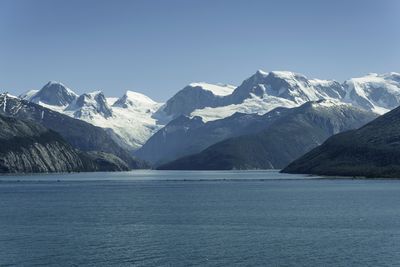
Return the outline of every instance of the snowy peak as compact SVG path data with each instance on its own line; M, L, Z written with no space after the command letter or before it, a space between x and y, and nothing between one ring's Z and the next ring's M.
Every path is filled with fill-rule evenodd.
M243 83L234 91L232 95L233 101L235 103L241 103L247 98L251 97L251 94L261 97L265 94L265 88L263 85L265 84L265 80L268 75L269 74L263 71L259 70L258 71L247 79L243 81Z
M37 103L41 103L49 105L58 106L66 106L73 102L73 101L77 99L78 95L61 83L52 81L50 81L40 90L36 92L31 90L21 96L23 98L32 102Z
M164 111L169 115L176 117L180 115L193 115L192 112L207 109L207 114L211 115L213 109L220 114L225 114L225 112L220 113L223 107L236 108L236 105L242 104L246 107L240 107L240 110L249 110L251 112L253 106L265 106L270 102L276 103L291 102L287 106L300 105L306 102L327 98L331 98L340 99L344 97L345 93L341 84L335 81L317 80L310 80L302 74L286 71L275 71L267 72L258 70L238 87L230 86L214 85L206 83L193 83L181 90L167 101ZM261 103L257 103L261 101L247 101L254 98L262 99ZM246 102L252 102L252 107L247 107Z
M303 75L302 74L288 71L272 71L268 73L268 76L273 76L276 78L277 78L290 81L291 80L307 80L307 78Z
M317 100L321 97L318 93L312 86L308 79L303 75L296 73L284 71L272 71L266 78L266 83L265 85L267 94L291 100L299 104L309 101L313 100Z
M20 98L26 100L31 101L29 100L33 97L32 96L36 94L39 90L28 90L30 91L25 91L27 92L20 94L22 95L19 95Z
M170 120L163 121L162 113L158 118L154 118L155 113L159 110L162 104L156 102L144 95L136 92L128 91L120 98L112 97L107 97L100 91L96 91L78 96L73 92L62 84L54 82L50 82L39 91L32 90L22 95L26 100L34 102L57 112L62 113L71 117L85 121L99 127L105 128L107 132L115 142L126 149L133 150L138 148L153 134L166 124ZM52 100L57 99L66 101L49 101L48 99Z
M189 84L190 87L197 88L208 91L212 93L216 96L224 96L232 94L234 90L236 87L232 85L224 84L212 84L204 82L195 82L197 83L193 83Z
M342 99L344 98L346 93L344 88L342 84L336 81L332 80L311 79L309 81L310 84L314 89L317 93L325 98Z
M302 74L286 71L275 71L267 72L259 70L248 78L237 88L231 85L213 84L202 82L191 83L180 90L164 104L156 102L144 95L136 92L128 91L119 98L110 97L105 99L104 94L98 91L84 94L78 97L75 93L59 82L49 82L40 91L32 90L20 96L23 98L72 117L78 118L100 127L106 128L114 140L125 147L132 149L136 149L143 145L152 135L172 120L182 115L192 118L200 116L203 122L226 118L237 112L262 115L277 107L294 108L311 101L310 108L325 109L334 105L341 109L345 107L345 103L377 113L384 113L400 105L400 74L395 72L384 74L378 74L372 73L363 77L351 79L343 83L331 80L309 79ZM1 108L9 106L5 104Z
M333 99L342 100L346 94L342 84L335 81L327 80L309 79L305 76L298 73L286 71L276 71L266 72L259 70L237 87L231 95L224 96L217 106L208 105L203 108L199 108L193 111L189 116L201 116L207 121L220 119L230 115L236 112L264 114L274 108L279 107L295 107L310 101L317 101L321 99Z
M81 95L72 103L67 107L66 111L74 111L74 117L77 118L87 117L91 117L98 114L105 118L112 117L112 111L108 104L106 99L104 95L101 91L96 91L91 93L85 93Z
M219 106L224 105L225 98L231 95L234 91L235 87L231 85L216 84L212 84L203 82L199 82L195 83L192 83L185 87L179 91L171 98L167 101L163 109L166 114L175 118L181 115L189 115L193 111L197 109L201 109L207 107L215 107Z
M337 99L342 99L345 94L343 86L339 83L335 81L323 80L310 80L305 76L298 73L286 71L275 71L267 72L259 70L242 82L240 86L235 89L234 86L224 86L205 83L192 83L181 90L170 99L167 102L164 108L165 113L175 118L181 115L192 116L202 116L206 120L210 120L219 119L237 112L265 114L272 108L279 106L290 107L298 106L307 102L330 98Z
M263 71L258 70L254 75L247 79L237 88L233 94L233 103L242 103L244 100L253 96L264 97L265 95L283 98L294 102L298 104L301 104L311 100L316 100L322 97L313 87L305 76L297 73L285 71L272 71L268 73Z
M371 73L362 77L350 79L343 84L346 91L345 101L359 106L365 109L371 110L377 113L382 114L400 105L400 74L393 72L390 73L382 74Z
M260 69L258 69L255 74L255 75L264 76L264 77L268 75L268 72L266 72Z
M126 93L113 104L113 107L129 108L133 108L150 107L158 104L156 102L150 98L143 94L127 90Z

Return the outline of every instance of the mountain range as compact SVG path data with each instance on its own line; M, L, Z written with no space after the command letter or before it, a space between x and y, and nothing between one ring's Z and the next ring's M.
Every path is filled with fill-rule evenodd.
M101 152L116 156L126 163L130 168L140 168L146 166L142 161L136 159L126 150L120 147L103 128L97 127L84 121L72 118L63 114L34 103L23 100L5 93L0 94L0 114L18 119L31 121L41 125L46 128L58 133L73 147L85 152Z
M49 82L39 90L30 90L16 98L4 93L0 98L0 114L24 120L30 120L56 132L75 149L107 160L106 154L117 158L130 168L141 168L146 166L145 160L154 167L165 168L221 169L272 168L279 168L319 145L333 134L359 127L378 116L391 110L400 104L400 73L376 74L372 73L363 77L350 79L342 83L332 80L310 79L301 74L287 71L276 71L266 72L259 70L245 80L238 86L200 82L192 83L184 87L164 103L159 103L140 93L128 91L120 97L107 97L100 90L79 95L60 82ZM221 156L221 160L230 159L223 162L214 162L212 168L204 157L210 157L214 153ZM187 164L189 158L192 164Z
M312 150L293 162L283 169L283 172L338 176L355 176L400 178L400 108L396 108L358 129L335 135L330 138L320 146Z
M225 139L210 146L198 153L184 157L160 166L158 169L189 170L221 170L244 169L281 169L297 158L320 144L333 134L360 127L378 116L370 111L365 111L348 104L338 103L331 100L309 101L299 107L293 108L278 108L260 117L254 118L252 124L248 126L251 133Z
M237 112L249 114L264 114L277 107L296 107L309 101L314 101L322 99L335 99L380 114L384 113L400 105L400 74L395 73L381 74L372 74L359 78L350 79L342 83L330 80L310 79L301 74L285 71L274 71L266 73L260 70L243 81L241 85L237 87L223 84L193 83L180 90L165 103L158 103L143 94L129 91L119 98L107 97L100 91L85 93L79 96L60 82L49 82L41 90L32 90L20 95L21 98L75 118L106 129L111 137L121 146L131 151L137 150L145 144L148 139L170 122L182 115L191 117L200 116L204 122L226 118Z
M43 172L68 172L91 171L122 171L130 169L121 160L108 154L90 152L86 153L79 150L75 149L69 144L57 133L31 121L26 121L0 115L0 124L1 128L0 135L0 140L1 144L0 151L0 173L20 173Z

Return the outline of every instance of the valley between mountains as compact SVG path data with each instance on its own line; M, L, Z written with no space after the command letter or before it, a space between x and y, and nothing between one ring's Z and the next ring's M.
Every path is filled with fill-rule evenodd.
M387 118L400 104L400 73L372 74L340 82L332 80L310 79L301 74L287 71L276 71L266 72L259 70L245 80L238 86L197 82L187 85L164 103L159 103L140 93L128 91L120 97L103 95L102 91L87 92L80 95L60 82L49 82L38 90L31 90L19 96L15 96L11 93L1 93L0 98L0 121L2 125L0 136L3 145L0 151L0 172L6 173L98 171L120 171L143 168L152 168L178 170L282 169L289 165L284 171L334 175L358 175L357 171L348 170L361 160L359 155L352 157L350 151L360 151L372 147L382 153L389 153L400 134L395 129L400 129L398 120L387 120L391 128L383 133L386 141L376 143L386 145L380 151L378 146L372 146L368 138L374 130L360 130L366 128L371 129ZM384 162L395 166L396 162L387 160L380 163L381 172L376 172L371 176L391 176ZM340 167L332 166L336 159L341 165L345 154L346 171L337 171ZM327 148L347 147L338 152L334 155ZM322 159L329 159L330 164L326 172ZM365 160L373 161L373 156L364 156ZM387 127L386 123L380 123L380 129ZM359 149L348 148L359 144ZM353 137L357 142L350 142ZM355 132L350 131L361 128Z

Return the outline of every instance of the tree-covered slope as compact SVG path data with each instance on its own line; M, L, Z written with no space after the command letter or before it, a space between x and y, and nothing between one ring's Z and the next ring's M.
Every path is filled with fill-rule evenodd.
M380 177L393 177L400 178L400 108L396 108L390 112L385 114L357 130L350 131L333 136L320 146L311 151L288 165L283 171L289 173L302 173L322 175L353 176Z

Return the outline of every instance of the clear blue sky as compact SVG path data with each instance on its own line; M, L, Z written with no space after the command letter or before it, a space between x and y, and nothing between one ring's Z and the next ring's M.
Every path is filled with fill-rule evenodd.
M330 1L316 0L271 1L233 0L149 0L137 1L63 0L0 0L0 90L17 94L29 89L39 88L49 80L60 80L79 93L90 90L102 90L108 95L120 96L127 89L144 93L157 100L165 100L191 81L202 81L238 84L258 69L268 70L291 70L313 77L343 81L348 78L374 72L400 71L400 1L394 0L334 0Z

